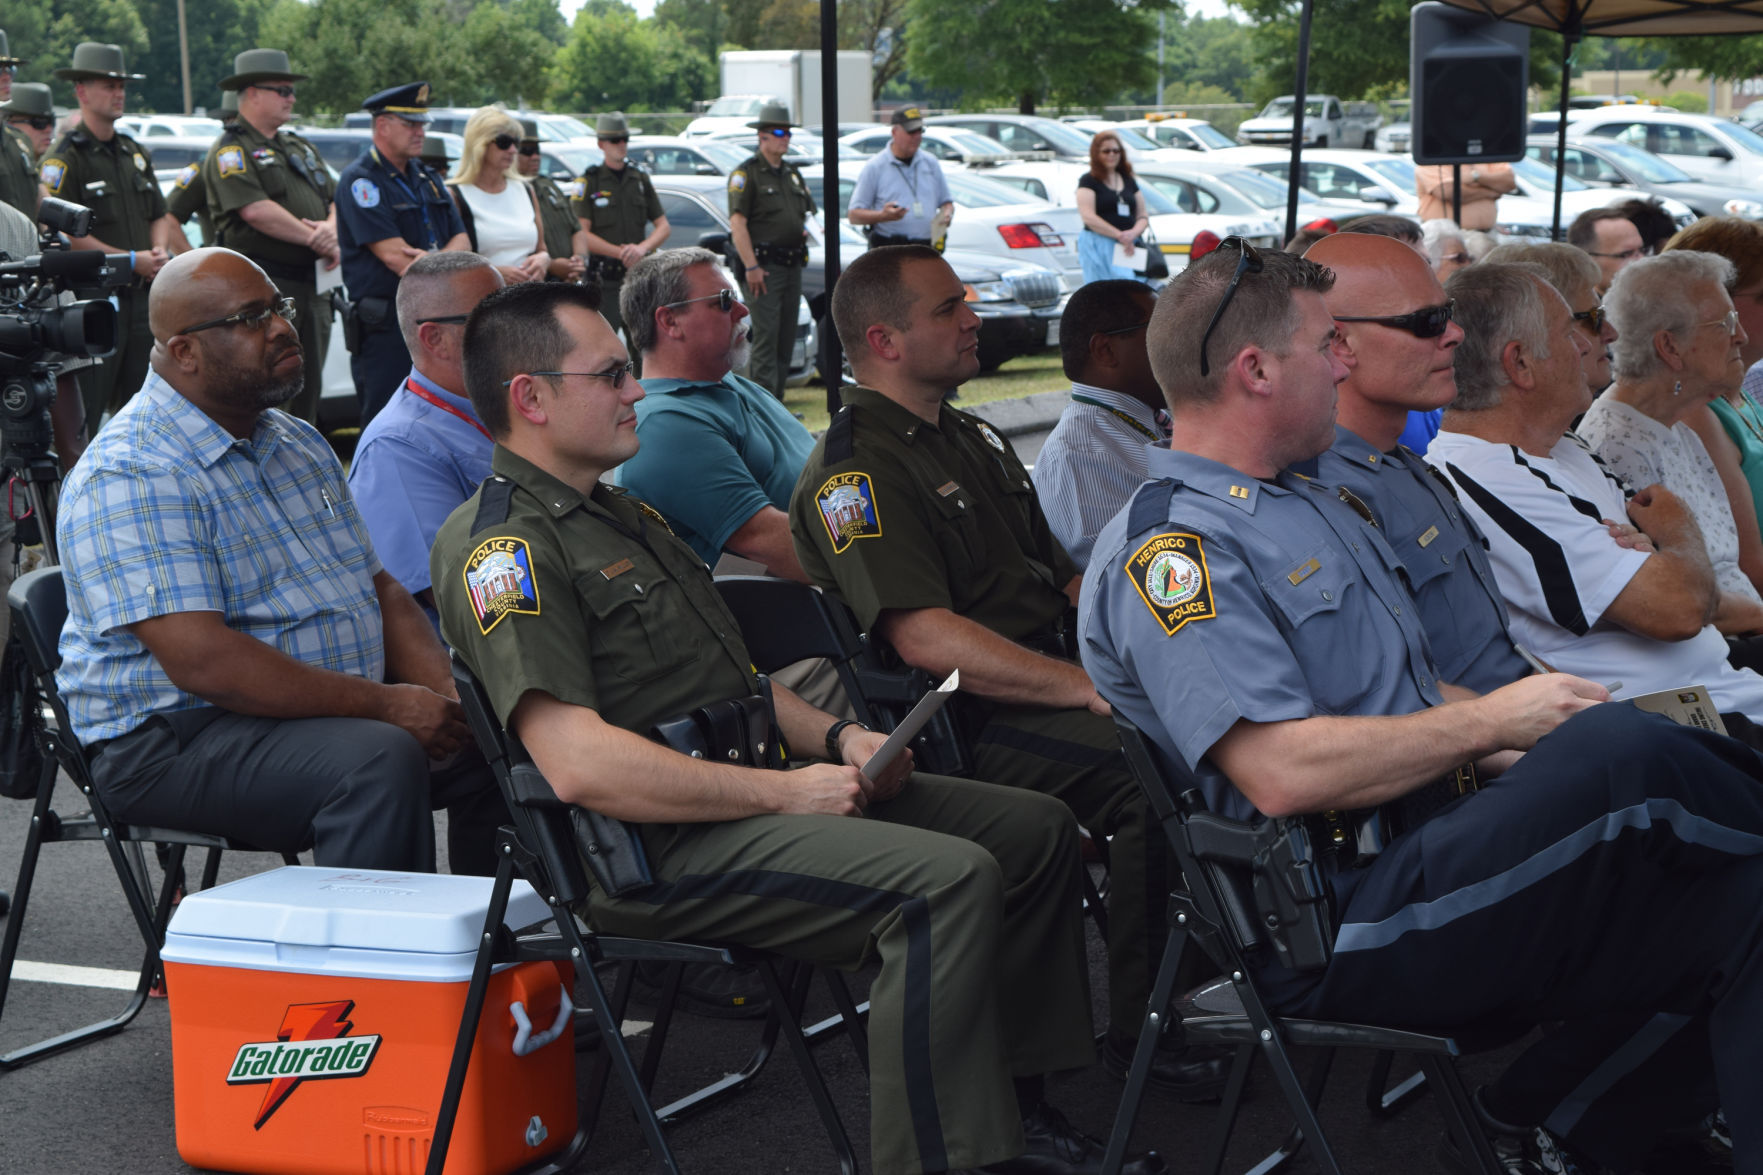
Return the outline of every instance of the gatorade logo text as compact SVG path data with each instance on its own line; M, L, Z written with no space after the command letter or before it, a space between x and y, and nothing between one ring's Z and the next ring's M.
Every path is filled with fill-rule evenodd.
M228 1085L269 1084L253 1126L259 1130L303 1080L361 1077L366 1074L383 1037L376 1035L348 1037L352 1023L345 1018L353 1007L353 1000L290 1005L273 1042L247 1043L239 1048L227 1077Z

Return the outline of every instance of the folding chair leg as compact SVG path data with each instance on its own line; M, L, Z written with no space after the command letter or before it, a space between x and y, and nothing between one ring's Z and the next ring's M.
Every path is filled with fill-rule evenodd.
M1262 1035L1261 1048L1296 1120L1296 1130L1286 1143L1255 1168L1255 1172L1271 1171L1282 1165L1307 1141L1313 1146L1317 1164L1326 1175L1341 1175L1340 1168L1322 1132L1315 1110L1332 1056L1332 1049L1323 1052L1308 1082L1300 1083L1290 1055L1277 1031L1269 1029Z
M640 1079L646 1093L652 1093L662 1051L670 1031L684 972L684 963L665 964L663 971L663 981L640 1068ZM624 1009L621 1003L618 1008L621 1019Z
M1421 1068L1393 1087L1388 1086L1389 1074L1396 1055L1391 1051L1380 1051L1374 1057L1366 1091L1366 1107L1373 1116L1381 1118L1393 1116L1424 1092L1427 1082L1425 1069Z
M202 876L199 885L200 890L206 891L216 884L219 868L224 851L218 847L211 847L206 853Z
M869 1007L867 1000L860 1007L853 1002L848 986L843 976L831 968L818 968L837 1010L836 1014L804 1030L803 1037L811 1043L816 1043L825 1034L843 1028L851 1043L865 1072L869 1071L869 1053L867 1045L866 1017Z
M1171 928L1156 975L1120 1104L1102 1164L1102 1175L1119 1175L1131 1137L1159 1041L1169 1016L1174 983L1187 940L1187 930L1179 923Z
M799 1018L811 974L806 964L796 966L802 982L792 982L793 991L787 994L777 975L775 963L763 959L758 966L775 1011L773 1019L779 1025L811 1094L839 1161L841 1175L856 1175L857 1167L854 1153L836 1107L801 1030Z
M1485 1175L1501 1175L1502 1169L1489 1141L1477 1120L1470 1097L1451 1058L1437 1055L1426 1055L1419 1058L1427 1083L1437 1091L1441 1114L1450 1133L1457 1138L1464 1154L1470 1156L1473 1167Z
M1247 1082L1257 1051L1253 1045L1243 1044L1236 1049L1223 1093L1210 1151L1202 1169L1209 1175L1220 1175L1241 1106Z

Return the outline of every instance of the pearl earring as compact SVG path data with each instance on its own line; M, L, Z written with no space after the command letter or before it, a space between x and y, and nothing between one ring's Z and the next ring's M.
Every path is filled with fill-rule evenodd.
M1674 382L1673 392L1673 396L1676 397L1680 395L1682 390L1682 384L1680 380Z

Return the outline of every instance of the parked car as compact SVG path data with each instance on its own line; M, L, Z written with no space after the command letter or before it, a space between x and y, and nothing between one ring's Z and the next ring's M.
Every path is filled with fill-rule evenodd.
M799 162L809 160L824 161L824 140L813 132L798 129L794 132L785 152L786 157ZM756 149L756 131L749 129L723 131L707 136L708 141L738 145L748 156ZM862 153L841 144L838 153L841 158L860 160L865 157Z
M1281 223L1263 213L1240 215L1185 213L1155 185L1141 184L1152 236L1172 271L1183 268L1196 234L1207 230L1222 238L1234 235L1246 238L1259 247L1277 248L1283 240ZM1006 164L984 173L988 179L1017 186L1075 212L1078 177L1088 173L1088 165L1061 161L1037 161Z
M596 141L594 131L574 116L531 110L509 110L509 114L516 118L531 118L536 124L540 141L593 146ZM467 121L479 107L431 107L428 111L430 119L427 129L432 133L438 131L462 136ZM344 116L343 127L353 129L371 129L373 116L369 111L353 111Z
M1381 152L1400 155L1409 155L1411 151L1412 129L1411 122L1405 120L1387 124L1379 128L1374 137L1374 148Z
M1125 121L1117 126L1133 130L1162 146L1197 152L1205 152L1229 148L1235 145L1234 141L1207 121L1180 117L1159 117L1151 114L1146 119Z
M710 136L720 131L734 130L751 131L747 124L756 120L763 106L771 103L784 104L784 100L775 94L725 95L713 101L701 116L691 121L681 134L685 138L697 138Z
M1112 131L1126 149L1128 159L1136 165L1142 161L1155 160L1178 161L1192 152L1182 147L1164 145L1154 140L1138 129L1102 119L1078 118L1069 123L1093 136L1104 131Z
M333 128L306 126L297 126L290 128L311 143L334 173L339 174L363 154L372 143L372 131L365 128ZM463 138L458 135L429 128L424 139L437 139L445 144L449 159L458 159L463 150Z
M589 168L603 162L604 154L599 148L555 143L540 143L540 174L552 179L563 186L577 179Z
M1008 150L1016 152L1048 152L1054 158L1088 162L1091 135L1068 124L1038 116L998 114L963 114L930 117L925 120L927 126L958 127L974 131L1002 143Z
M752 154L752 147L705 138L689 141L680 137L639 135L631 137L627 158L652 176L725 176Z
M1025 157L1000 143L972 130L953 127L932 127L926 126L919 149L944 162L961 164L971 167L982 167ZM866 159L888 148L891 142L892 127L882 126L843 137L840 141Z
M1511 164L1518 189L1514 195L1501 198L1499 211L1502 231L1527 231L1529 235L1546 236L1548 227L1552 227L1556 171L1527 158ZM1578 215L1590 209L1607 206L1650 193L1634 187L1592 187L1571 176L1563 178L1562 220L1563 232ZM1655 197L1680 228L1692 223L1698 216L1690 206L1671 196L1655 193ZM1520 230L1520 224L1532 227Z
M1184 212L1269 216L1283 227L1287 208L1287 184L1261 171L1213 154L1190 153L1179 163L1152 162L1134 169L1143 182L1156 187ZM1385 213L1384 205L1355 200L1325 200L1308 189L1299 188L1298 223L1302 225L1325 219L1339 228L1365 216Z
M1734 216L1754 220L1763 219L1763 198L1754 189L1697 180L1664 158L1619 140L1590 137L1569 141L1564 156L1567 175L1592 187L1623 187L1683 203L1699 216ZM1555 167L1557 140L1553 135L1531 135L1527 141L1527 157L1550 171Z
M125 115L116 120L116 129L139 140L151 140L165 137L214 139L225 129L220 119L204 116L156 115ZM149 148L156 145L148 141Z
M1305 145L1323 147L1333 146L1372 147L1382 117L1374 103L1345 103L1331 95L1308 95L1305 103L1303 123ZM1275 98L1255 117L1244 122L1238 129L1236 142L1243 145L1271 145L1290 144L1293 133L1295 96L1287 95Z
M212 145L216 136L161 136L143 140L142 145L147 148L155 173L170 173L173 177L187 165L202 163Z
M1657 154L1695 178L1715 183L1758 189L1763 186L1763 136L1732 120L1641 105L1618 105L1568 113L1568 134L1571 139L1593 138L1613 139Z

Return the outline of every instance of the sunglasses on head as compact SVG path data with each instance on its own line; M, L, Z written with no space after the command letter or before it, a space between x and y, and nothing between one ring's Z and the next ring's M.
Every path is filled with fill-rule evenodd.
M1248 241L1238 236L1229 236L1219 243L1214 252L1222 252L1228 249L1237 249L1240 255L1235 271L1202 337L1200 364L1200 373L1202 377L1209 375L1209 366L1207 350L1210 338L1237 291L1243 277L1247 273L1261 273L1264 264L1260 255Z
M735 301L733 289L724 287L714 294L664 305L663 309L674 309L696 303L713 301L717 303L717 311L725 313L730 310Z
M1438 337L1446 331L1454 316L1454 299L1440 305L1423 308L1406 314L1391 316L1333 316L1337 322L1370 322L1403 331L1421 339Z
M285 99L292 99L296 92L292 85L270 85L254 84L253 88L276 94Z
M494 147L500 150L506 150L516 147L520 141L518 136L506 133L496 135L492 142Z

